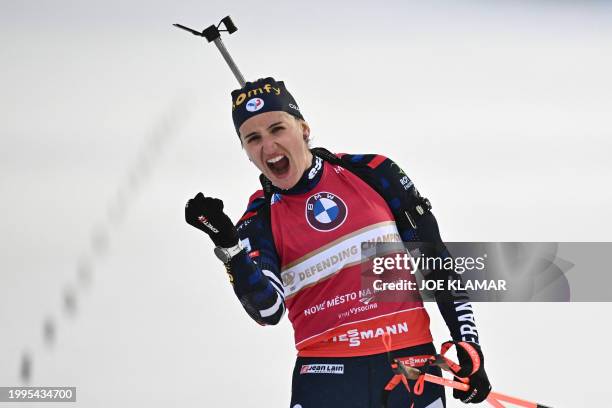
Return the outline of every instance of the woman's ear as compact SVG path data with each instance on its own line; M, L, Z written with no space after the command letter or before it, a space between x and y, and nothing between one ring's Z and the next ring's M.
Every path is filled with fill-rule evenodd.
M310 136L310 128L308 124L304 121L302 120L301 122L303 134L303 137L305 141L309 141L308 140Z

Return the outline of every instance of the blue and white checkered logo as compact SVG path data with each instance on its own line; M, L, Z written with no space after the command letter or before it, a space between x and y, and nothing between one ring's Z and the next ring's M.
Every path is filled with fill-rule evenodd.
M349 209L341 198L329 192L320 192L309 197L306 202L306 218L310 226L316 230L321 231L330 231L335 229L341 225L345 220Z

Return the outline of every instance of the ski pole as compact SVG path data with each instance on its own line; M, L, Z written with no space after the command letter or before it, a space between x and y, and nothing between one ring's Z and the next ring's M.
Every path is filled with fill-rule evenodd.
M495 399L490 398L492 399L487 398L487 402L494 408L505 408L500 402Z
M521 406L529 408L551 408L541 404L528 401L514 397L510 396L497 392L491 392L486 400L490 403L495 406L489 399L490 398L494 399L500 406L499 401L502 401Z
M173 26L182 29L195 35L206 38L208 42L214 42L217 48L230 68L232 72L238 81L241 87L244 87L246 83L244 77L238 68L222 41L220 35L221 32L227 32L231 34L238 30L231 19L229 15L222 19L218 25L212 25L200 32L180 24L173 24ZM223 24L225 29L218 28Z
M546 406L521 399L496 392L492 392L489 394L491 398L488 398L487 401L496 408L502 406L498 400L507 402L529 408L547 408ZM442 369L449 372L454 375L454 371L448 366L453 364L456 365L453 361L447 358L442 355L438 354L433 362L433 365L437 365ZM458 383L464 386L467 384ZM491 402L494 398L496 402Z
M403 373L410 380L417 380L422 375L424 376L424 380L428 382L464 391L466 391L470 388L468 384L429 374L424 374L419 370L415 368L405 366L402 362L398 361L397 362L400 366ZM503 408L503 405L498 401L502 401L528 408L551 408L544 405L532 402L492 391L487 398L487 401L495 408Z

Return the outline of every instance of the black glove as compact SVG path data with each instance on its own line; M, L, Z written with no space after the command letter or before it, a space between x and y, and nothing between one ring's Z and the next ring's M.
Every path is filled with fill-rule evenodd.
M460 368L455 374L456 376L469 379L469 383L470 387L467 391L453 390L453 397L460 400L465 403L479 403L485 400L491 391L492 388L484 368L484 358L480 346L475 343L469 342L455 342Z
M238 244L238 235L235 227L231 220L223 211L223 204L222 200L210 197L205 197L201 192L187 202L185 209L185 218L187 223L207 233L210 237L215 245L224 248L229 248Z

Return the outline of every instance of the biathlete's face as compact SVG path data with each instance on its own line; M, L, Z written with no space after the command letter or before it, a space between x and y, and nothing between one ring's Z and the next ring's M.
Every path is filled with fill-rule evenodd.
M239 128L240 139L248 157L265 176L277 187L283 189L289 189L297 183L306 169L310 167L312 160L312 155L308 147L307 142L310 130L306 122L297 119L288 113L280 111L272 111L259 114L245 121Z

